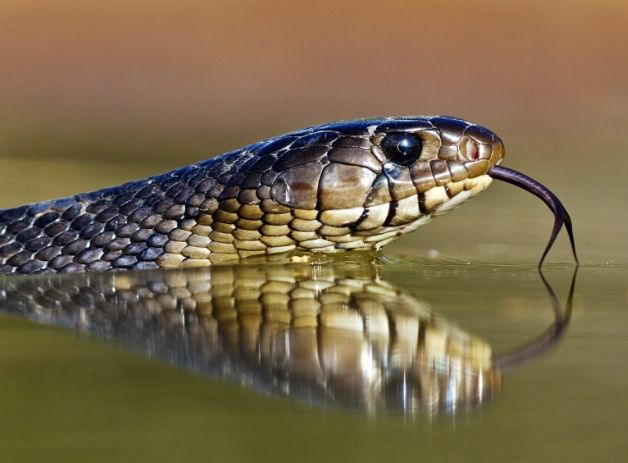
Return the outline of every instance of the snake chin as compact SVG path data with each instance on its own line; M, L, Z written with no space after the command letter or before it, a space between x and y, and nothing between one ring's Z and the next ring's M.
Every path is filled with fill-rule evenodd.
M391 215L387 218L388 226L380 226L368 229L360 229L363 224L359 223L351 235L353 239L352 244L353 249L368 247L378 250L401 236L416 230L430 222L434 218L445 214L453 210L468 200L474 197L489 187L493 179L487 174L457 182L451 182L443 186L435 187L424 193L419 193L399 201L392 205L385 205ZM379 206L365 209L364 216L369 217ZM343 248L336 248L335 251L339 251Z
M437 216L442 215L460 206L463 202L476 196L489 187L493 179L488 175L481 175L481 176L465 180L464 189L451 197L450 199L435 209L433 216ZM448 185L447 188L452 189L452 185Z

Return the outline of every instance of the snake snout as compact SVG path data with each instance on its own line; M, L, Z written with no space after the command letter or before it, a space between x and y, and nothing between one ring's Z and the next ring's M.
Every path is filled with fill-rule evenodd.
M500 163L505 153L504 145L501 139L493 132L481 126L459 119L447 117L439 117L431 120L432 124L436 127L439 133L440 143L437 155L439 160L451 163L459 163L467 171L469 179L487 174L491 167Z
M495 136L495 140L491 144L491 155L489 159L489 164L490 162L491 167L500 164L505 155L505 147L503 141L499 137Z

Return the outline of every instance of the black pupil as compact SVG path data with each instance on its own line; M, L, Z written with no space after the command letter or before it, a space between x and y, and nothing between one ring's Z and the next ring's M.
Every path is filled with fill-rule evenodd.
M422 143L419 137L409 133L391 133L384 138L381 143L381 147L389 158L394 162L401 165L409 165L416 161L420 155L422 150Z

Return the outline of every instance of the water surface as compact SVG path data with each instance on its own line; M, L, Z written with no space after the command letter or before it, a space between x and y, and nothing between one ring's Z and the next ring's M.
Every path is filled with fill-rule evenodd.
M628 382L628 298L625 244L620 240L626 217L620 216L605 226L605 246L599 246L595 232L606 209L592 208L589 192L548 173L542 180L559 193L572 215L584 265L579 270L571 320L557 342L527 361L499 372L501 380L487 397L454 409L388 406L373 409L354 403L314 400L282 393L282 381L266 383L264 388L179 363L144 344L70 327L27 321L16 314L0 316L0 447L8 461L173 461L196 460L263 461L371 461L417 459L428 461L613 461L628 450L625 437ZM497 353L528 343L550 327L555 317L548 294L534 266L549 231L551 217L540 203L502 185L494 186L472 203L388 247L382 267L352 278L379 278L384 285L406 294L429 312ZM119 167L119 163L48 162L33 160L3 160L3 206L98 188L173 167L171 163ZM564 306L573 272L565 237L551 254L545 273ZM574 165L553 169L551 163L544 171L577 176ZM618 184L604 184L604 193L617 193ZM404 396L397 387L389 404ZM28 180L18 180L20 172L29 172ZM3 288L11 282L3 277Z
M205 377L180 367L166 366L165 359L151 360L141 348L130 355L123 345L80 334L73 328L54 328L9 317L0 319L0 363L3 373L0 412L2 416L2 448L16 461L32 459L100 461L112 458L125 462L147 457L156 461L207 458L271 461L286 459L342 461L357 456L366 461L417 456L431 460L457 460L512 459L516 461L570 459L605 459L626 449L624 417L627 411L624 396L628 381L626 370L628 316L617 300L625 302L624 269L590 268L580 269L571 322L561 338L538 356L503 372L503 383L491 399L472 407L438 413L396 408L373 414L360 407L348 408L322 402L257 391L248 384L234 385L232 381ZM555 318L545 289L534 267L507 267L397 262L383 265L385 284L400 289L461 330L487 343L493 351L506 351L537 337ZM564 302L571 278L571 270L556 266L545 273Z

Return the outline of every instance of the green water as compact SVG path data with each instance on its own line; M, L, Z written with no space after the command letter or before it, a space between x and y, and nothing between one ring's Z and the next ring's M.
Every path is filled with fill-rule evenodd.
M479 461L507 459L517 461L609 461L626 450L625 429L628 354L625 269L588 267L579 272L571 323L556 344L537 357L504 372L503 389L493 400L462 413L427 416L394 411L377 414L305 404L298 400L261 394L247 388L196 375L71 331L43 326L11 318L0 318L0 367L2 372L0 404L0 445L9 461L141 461L178 461L193 459L236 461L344 461L359 458L366 461L420 457L429 461ZM384 278L426 302L441 315L488 341L494 350L503 351L536 337L553 320L551 305L534 268L418 264L399 262L384 265ZM572 273L560 267L545 272L564 301ZM445 290L453 282L455 290Z
M503 387L494 399L461 413L429 416L394 411L372 414L359 410L310 405L293 398L270 395L170 365L106 341L79 334L72 330L38 324L12 317L0 317L0 447L3 461L355 461L618 461L628 450L626 431L628 376L628 295L625 236L626 218L615 206L623 186L600 182L581 189L576 181L585 174L573 165L554 170L551 163L539 178L559 194L572 214L582 260L570 323L557 343L536 357L503 373ZM531 340L552 323L551 303L534 267L549 232L551 218L539 202L503 185L496 185L481 197L388 248L381 275L385 281L430 304L433 310L464 330L485 340L496 351L503 351ZM31 160L7 160L1 173L3 206L105 186L175 166L169 162L120 168L119 163L102 163L94 179L94 164L76 162L54 163ZM546 275L564 304L573 272L564 236L550 256ZM507 164L534 175L535 157ZM25 180L17 175L26 170L34 174ZM600 205L600 194L615 197Z

